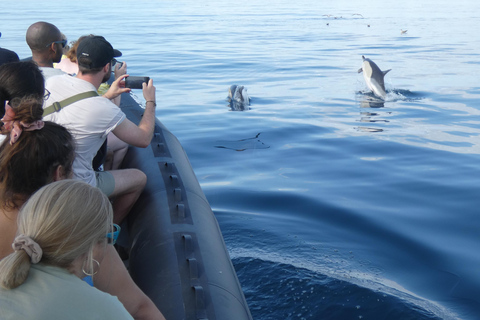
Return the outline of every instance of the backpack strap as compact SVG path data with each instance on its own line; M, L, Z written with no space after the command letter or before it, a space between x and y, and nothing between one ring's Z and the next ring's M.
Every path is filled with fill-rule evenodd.
M99 94L95 91L87 91L89 92L84 92L70 97L61 101L57 102L55 102L51 105L45 108L44 109L43 116L45 116L59 111L63 108L73 103L86 98L98 96Z

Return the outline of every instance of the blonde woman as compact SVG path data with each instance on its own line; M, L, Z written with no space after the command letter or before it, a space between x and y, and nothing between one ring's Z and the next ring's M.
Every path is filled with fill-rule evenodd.
M117 298L93 288L80 279L88 275L95 274L102 261L101 257L113 235L113 215L111 205L107 197L98 189L80 181L64 180L47 185L35 193L26 203L19 213L17 235L12 245L15 251L0 261L0 319L133 319ZM97 260L92 259L94 249Z

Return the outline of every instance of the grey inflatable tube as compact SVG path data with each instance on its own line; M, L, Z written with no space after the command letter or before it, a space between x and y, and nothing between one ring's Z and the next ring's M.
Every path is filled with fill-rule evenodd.
M185 152L176 137L157 119L155 127L155 134L150 146L144 149L130 147L122 166L126 168L138 168L146 174L148 179L146 187L122 227L122 234L127 224L128 244L130 248L129 271L134 281L153 301L168 320L183 319L252 319L246 301L228 253L217 221L195 175ZM144 111L129 94L123 94L121 107L128 119L138 124Z

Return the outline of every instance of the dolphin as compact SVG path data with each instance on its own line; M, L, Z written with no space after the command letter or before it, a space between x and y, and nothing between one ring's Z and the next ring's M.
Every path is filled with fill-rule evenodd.
M385 71L381 71L379 67L371 60L362 56L363 62L362 67L358 71L360 74L363 70L363 75L366 83L370 90L377 96L383 99L386 97L386 93L384 83L384 77L391 69Z
M232 85L229 89L229 93L228 100L230 102L232 110L237 111L249 110L248 106L250 105L250 99L248 95L247 88L243 87L245 86Z

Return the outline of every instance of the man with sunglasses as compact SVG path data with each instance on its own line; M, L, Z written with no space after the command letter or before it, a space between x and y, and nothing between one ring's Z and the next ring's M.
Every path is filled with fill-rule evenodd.
M61 70L53 68L53 63L59 63L63 53L63 49L67 43L59 29L51 23L41 21L33 24L27 29L26 37L26 41L32 52L32 59L40 68L46 80L51 76L64 74Z

